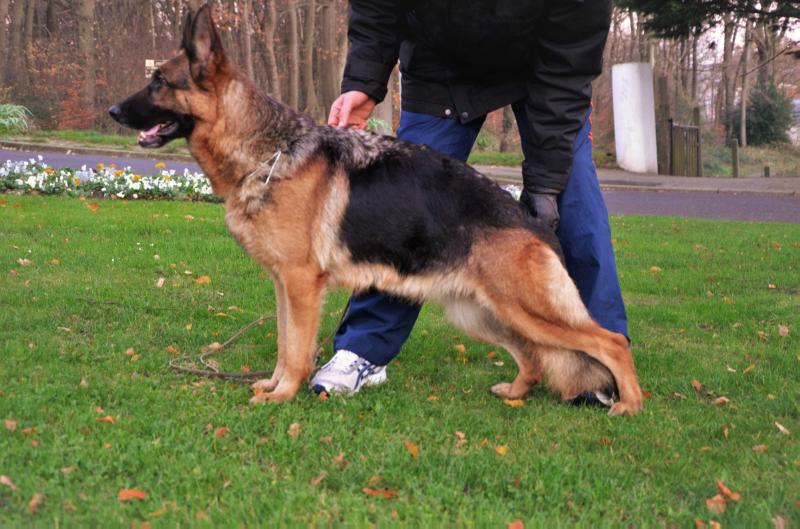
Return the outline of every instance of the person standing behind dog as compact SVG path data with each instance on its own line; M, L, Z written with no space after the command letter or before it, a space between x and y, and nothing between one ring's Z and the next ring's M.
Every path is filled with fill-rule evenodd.
M400 139L424 145L465 162L488 113L511 104L517 122L524 156L521 204L555 230L564 251L567 268L592 316L605 328L628 336L627 316L619 285L606 209L592 159L591 128L591 82L601 73L603 52L609 31L612 3L608 0L350 0L348 32L349 48L340 97L332 104L328 125L363 129L377 103L385 98L390 75L399 58L402 84L400 125L396 134ZM334 343L335 356L315 374L310 384L315 391L354 393L364 386L386 382L386 365L399 353L418 316L421 306L374 291L352 297Z

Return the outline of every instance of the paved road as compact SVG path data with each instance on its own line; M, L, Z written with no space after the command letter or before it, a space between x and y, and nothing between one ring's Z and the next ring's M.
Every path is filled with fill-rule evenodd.
M715 193L701 192L662 192L606 190L604 193L609 210L612 214L631 215L659 215L711 219L784 222L800 224L800 197L767 195Z
M800 223L800 197L745 194L655 191L642 186L642 190L622 190L606 189L605 194L609 210L612 214L661 215L699 218ZM94 167L99 161L107 164L114 163L119 167L131 166L136 172L150 172L154 170L155 161L130 158L115 158L93 155L71 155L56 153L42 153L45 162L54 167L72 167L79 168L83 165ZM23 160L36 156L37 153L0 150L0 164L8 159L15 160ZM201 171L196 164L181 162L165 162L168 169L175 169L181 173L186 167L192 171Z

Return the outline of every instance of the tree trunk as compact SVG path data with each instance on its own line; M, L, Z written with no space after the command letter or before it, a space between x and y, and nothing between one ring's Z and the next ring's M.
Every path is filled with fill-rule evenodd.
M513 142L513 128L515 120L513 111L511 106L509 105L503 109L502 120L502 126L501 139L499 148L500 152L509 152L512 150Z
M265 48L269 83L269 91L272 97L278 100L282 100L282 93L275 49L275 31L278 17L275 1L268 1L264 10L263 35L263 40Z
M21 46L23 32L25 11L23 0L15 0L11 19L8 53L8 82L13 86L17 92L22 89L23 81L23 73Z
M289 29L288 43L289 51L289 106L296 109L299 107L300 99L300 59L299 36L299 27L296 0L288 0Z
M337 20L336 4L331 0L323 8L321 18L321 44L319 52L319 72L318 76L320 81L321 103L324 108L329 108L340 92L340 85L341 73L338 69L338 60L336 44Z
M33 70L34 62L34 23L36 3L34 0L28 0L25 18L25 23L24 46L26 71L29 73Z
M183 7L184 0L174 0L173 5L173 16L172 20L173 28L173 36L176 42L180 42L182 35Z
M320 113L320 109L318 99L316 95L316 88L314 76L314 47L316 32L316 0L307 0L307 5L304 34L303 73L305 112L312 116L318 117Z
M734 84L733 51L736 32L735 29L737 24L732 14L726 13L723 17L724 27L723 62L722 66L723 74L723 93L724 102L722 110L721 122L724 123L727 138L732 138L732 126L729 122L730 117L734 104L735 88Z
M46 15L46 24L48 36L51 40L57 38L59 31L59 21L58 17L56 13L56 0L48 0L47 4Z
M155 57L156 51L156 35L155 18L153 2L150 0L142 0L142 8L145 18L145 26L147 34L148 49L145 50L148 58L158 59Z
M749 82L749 60L752 30L750 20L745 20L745 29L744 46L742 56L742 77L741 100L741 111L739 127L740 127L740 147L748 147L747 130L747 112L749 93L748 80Z
M82 68L84 75L81 100L87 115L87 125L90 129L94 124L94 111L96 79L94 29L95 7L95 0L79 0L78 25L78 44L80 55L83 61Z
M244 58L246 72L251 79L254 79L254 72L252 48L251 30L252 0L243 0L243 11L242 30L243 36Z
M0 24L0 49L4 50L8 50L7 43L7 28L5 22L8 16L9 0L0 0L0 21L3 21ZM4 85L6 77L5 73L6 67L6 62L8 53L3 53L0 59L0 86Z

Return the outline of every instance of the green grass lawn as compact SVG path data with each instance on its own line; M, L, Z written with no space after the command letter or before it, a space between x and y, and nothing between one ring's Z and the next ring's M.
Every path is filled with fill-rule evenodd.
M351 398L319 400L306 390L288 405L249 407L247 386L174 374L166 366L176 351L195 354L206 344L223 341L241 327L274 307L271 285L226 233L220 205L180 202L85 201L68 198L0 196L0 421L0 474L10 479L16 490L0 481L0 527L365 527L503 527L517 519L529 527L694 527L694 519L720 522L723 527L771 527L776 516L793 526L800 523L800 226L635 217L613 218L614 235L642 387L651 394L642 413L634 418L608 418L603 410L564 405L538 387L521 408L512 408L489 394L489 385L515 376L514 364L506 353L490 358L493 347L470 341L443 321L440 310L427 306L399 361L388 367L389 383ZM218 358L225 369L271 370L277 348L272 321L244 335ZM717 479L742 496L721 514L711 514L705 501L718 494ZM330 334L347 297L341 292L329 297L322 334ZM145 500L118 501L122 489L146 491ZM388 489L392 499L365 494L364 488ZM727 405L711 404L720 395L731 399ZM200 276L210 276L211 284L195 284ZM299 435L289 435L291 424L299 424ZM792 432L782 435L775 422Z

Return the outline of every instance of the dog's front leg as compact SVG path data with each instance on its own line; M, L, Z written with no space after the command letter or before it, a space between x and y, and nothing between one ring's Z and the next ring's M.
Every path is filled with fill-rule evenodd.
M250 387L259 393L273 391L279 383L285 368L286 353L287 321L287 304L285 287L279 275L273 273L272 276L276 299L277 347L278 348L276 365L272 375L270 378L257 381Z
M317 334L320 323L321 308L325 291L326 277L316 268L311 266L303 268L295 268L277 273L284 289L285 311L286 316L283 335L285 333L284 353L279 356L279 365L283 357L280 376L273 391L260 394L251 399L251 404L268 401L278 402L292 399L309 376L313 368ZM282 339L279 335L279 348Z

